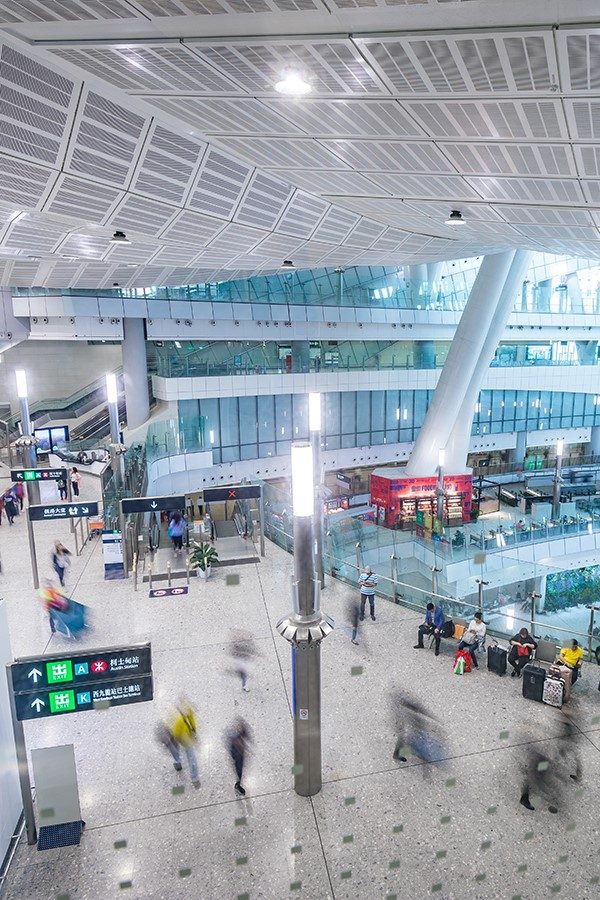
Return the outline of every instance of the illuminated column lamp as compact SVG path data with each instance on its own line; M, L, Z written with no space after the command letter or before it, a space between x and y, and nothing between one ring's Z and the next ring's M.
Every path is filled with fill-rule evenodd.
M316 569L321 588L325 587L324 578L323 553L323 503L322 480L321 449L322 403L321 393L312 392L308 394L309 417L309 430L313 457L314 473L315 477L313 490L314 498L314 525Z
M440 533L443 533L444 521L444 475L445 453L445 449L440 449L438 453L438 468L436 494L437 499L436 514L440 529Z
M36 442L33 437L33 428L30 416L28 396L28 389L26 372L20 369L15 371L16 388L20 406L21 427L23 439L21 443L21 455L22 463L25 468L37 469L38 463L36 448ZM38 482L28 482L27 488L29 504L37 504L41 501Z
M106 391L109 417L111 441L116 444L120 443L120 435L118 413L118 395L117 378L115 372L108 372L105 377L106 381Z
M561 439L557 441L556 448L556 458L553 488L552 515L553 519L557 519L560 515L561 476L562 461L564 446L564 440Z
M294 766L295 792L302 796L312 796L320 791L322 784L321 757L321 694L320 651L321 641L333 629L333 622L320 611L320 584L315 577L314 560L314 466L312 446L308 443L293 443L291 451L293 523L294 541L293 612L279 621L276 626L279 633L290 642L292 649L292 706L294 721Z

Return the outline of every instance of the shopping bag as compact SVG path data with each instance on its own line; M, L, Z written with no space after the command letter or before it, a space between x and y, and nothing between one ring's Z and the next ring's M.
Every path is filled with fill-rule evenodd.
M464 657L460 656L455 660L454 666L453 673L457 675L464 675L465 664Z

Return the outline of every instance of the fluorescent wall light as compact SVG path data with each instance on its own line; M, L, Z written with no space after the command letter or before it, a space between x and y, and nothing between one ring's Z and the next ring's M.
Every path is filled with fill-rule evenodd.
M439 449L438 454L438 464L441 469L444 466L445 462L445 450L443 449Z
M19 399L27 399L28 395L27 382L26 372L23 370L16 370L15 372L17 395Z
M312 516L314 511L314 481L313 454L311 445L303 443L294 443L291 449L292 493L293 515L302 517Z
M321 431L321 394L316 392L311 392L308 397L309 401L309 430L312 432Z
M106 375L106 385L107 399L108 403L118 403L118 396L117 381L116 374L112 372L108 372Z
M562 439L557 440L556 449L557 456L561 456L562 458L564 447L564 440Z

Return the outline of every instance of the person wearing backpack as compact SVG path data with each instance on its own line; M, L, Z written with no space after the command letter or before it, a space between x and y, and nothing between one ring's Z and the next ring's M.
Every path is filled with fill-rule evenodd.
M181 553L183 546L183 539L187 525L186 521L179 511L176 511L172 513L168 528L168 534L172 541L175 555L177 556Z
M426 608L425 621L419 626L418 633L418 642L413 649L424 649L423 638L425 634L434 635L435 641L435 656L439 655L440 645L445 619L443 612L439 606L435 606L433 602L428 602Z
M195 713L189 701L183 701L178 708L174 719L168 729L171 741L165 744L173 757L175 771L182 771L181 750L185 753L189 765L192 782L196 788L200 786L197 759L195 749L195 745L197 741L197 725Z

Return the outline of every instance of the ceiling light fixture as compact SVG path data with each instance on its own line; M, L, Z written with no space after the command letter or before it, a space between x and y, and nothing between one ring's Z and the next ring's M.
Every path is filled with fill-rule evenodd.
M131 243L123 231L118 230L114 232L114 233L109 243L116 244L129 244Z
M286 270L295 270L296 266L294 265L293 261L285 259L281 265L281 269Z
M310 84L296 71L288 70L282 73L282 79L275 84L276 91L287 96L302 96L311 92L312 88Z
M464 219L460 211L456 210L452 210L449 217L444 224L453 226L466 224Z

